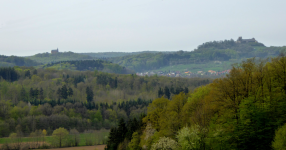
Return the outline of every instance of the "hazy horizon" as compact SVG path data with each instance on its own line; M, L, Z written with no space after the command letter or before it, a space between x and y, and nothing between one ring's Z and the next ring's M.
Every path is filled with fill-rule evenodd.
M120 1L108 0L99 0L95 1L87 0L63 0L59 1L53 0L48 1L42 0L37 0L21 1L11 0L9 1L0 1L0 55L30 56L39 53L49 52L53 49L59 48L60 52L69 51L78 53L89 52L119 52L154 51L176 51L180 50L191 51L201 44L209 41L231 39L236 40L240 35L244 38L255 38L258 42L262 42L267 46L282 46L286 45L286 30L284 29L286 22L283 17L286 12L286 1L280 1L276 0L272 1L263 0L259 1L229 1L225 0L213 1L196 1L192 0L188 1L182 0L175 1L167 0L146 0L142 1L136 0L124 0Z

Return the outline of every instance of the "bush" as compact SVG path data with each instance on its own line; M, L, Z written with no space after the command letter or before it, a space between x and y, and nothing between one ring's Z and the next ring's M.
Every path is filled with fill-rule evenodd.
M273 140L272 145L273 149L278 150L286 150L286 124L283 125L283 126L278 129L275 133L274 142Z

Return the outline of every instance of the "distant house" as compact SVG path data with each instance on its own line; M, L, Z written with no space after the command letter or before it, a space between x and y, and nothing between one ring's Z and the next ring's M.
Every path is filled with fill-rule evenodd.
M239 37L236 42L237 43L247 43L252 42L256 43L258 42L254 39L256 38L248 39L242 39L242 37Z
M215 74L217 72L212 70L211 70L207 71L211 74Z
M54 50L51 50L51 54L55 54L59 52L58 49L58 48Z

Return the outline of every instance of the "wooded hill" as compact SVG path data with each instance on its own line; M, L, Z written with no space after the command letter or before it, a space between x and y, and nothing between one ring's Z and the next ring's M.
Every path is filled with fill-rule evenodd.
M165 66L168 66L182 64L205 64L210 62L219 61L224 61L241 62L239 60L254 57L264 58L277 56L281 51L286 49L286 47L267 47L260 43L237 43L233 40L224 40L226 41L221 41L207 42L202 44L198 46L198 48L193 51L189 52L183 51L179 51L175 53L161 53L159 52L155 54L153 53L146 53L135 55L130 55L121 57L109 58L109 60L120 65L139 72L147 71L151 70L155 70Z
M26 58L14 56L8 56L0 55L0 67L6 67L21 66L36 66L42 64Z
M54 63L50 63L42 66L42 68L51 68L59 70L72 70L85 71L89 70L92 71L96 70L104 72L122 74L131 74L135 72L126 68L110 62L101 60L78 60L76 61L63 61Z
M140 77L133 74L125 75L113 74L96 71L82 71L58 70L50 68L42 69L36 69L32 67L15 67L13 68L0 68L0 136L4 137L8 136L12 133L27 136L33 131L46 129L49 135L56 129L60 127L70 130L74 128L80 132L91 129L110 128L115 126L121 117L125 120L136 118L139 119L142 113L146 113L148 104L154 99L158 97L158 93L162 94L166 93L170 99L178 92L183 91L193 91L196 87L207 84L212 80L201 78L173 78L153 76L151 77ZM158 92L160 88L165 90Z
M33 56L30 56L26 57L28 58L35 61L39 63L45 64L59 62L59 61L63 61L80 60L89 60L93 59L93 57L85 55L83 55L71 52L60 52L53 54L46 52L48 53L40 53Z
M93 71L96 70L104 72L112 73L125 74L131 74L135 72L117 64L112 63L104 60L95 60L88 56L84 56L70 52L66 53L50 54L46 53L42 54L38 54L34 56L30 57L5 56L1 55L0 56L0 67L27 66L25 67L33 66L37 68L51 68L59 70L72 70L85 71L89 70ZM55 60L55 62L51 61L53 62L46 64L42 65L42 63L45 63L52 60ZM40 62L37 62L30 59L32 58L39 61ZM58 61L60 60L67 60L65 61ZM72 60L74 59L80 59L78 60Z
M135 55L145 53L158 53L158 51L142 51L138 52L106 52L90 53L79 53L79 54L91 56L91 57L99 59L105 59L113 57L120 57L130 55ZM166 51L163 53L172 53L176 51L170 52L172 51Z

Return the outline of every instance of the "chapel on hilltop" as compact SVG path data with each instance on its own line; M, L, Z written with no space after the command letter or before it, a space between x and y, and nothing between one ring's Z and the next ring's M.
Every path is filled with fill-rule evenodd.
M57 54L59 52L58 49L58 48L54 50L51 50L51 54Z

